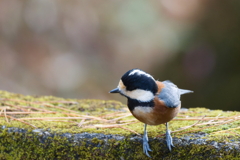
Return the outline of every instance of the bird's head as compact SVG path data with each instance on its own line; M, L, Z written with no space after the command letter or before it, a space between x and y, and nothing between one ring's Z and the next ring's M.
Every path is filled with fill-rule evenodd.
M110 93L119 93L124 96L128 98L137 100L143 102L147 102L152 100L158 89L154 78L149 74L139 69L134 69L127 71L121 78L117 88L110 91Z

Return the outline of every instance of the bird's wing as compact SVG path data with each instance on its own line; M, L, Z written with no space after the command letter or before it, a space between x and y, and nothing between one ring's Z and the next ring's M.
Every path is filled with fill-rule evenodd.
M164 102L165 105L170 108L174 108L179 106L181 102L180 99L180 91L178 87L170 81L163 81L164 86L161 91L159 95L158 96L159 99Z

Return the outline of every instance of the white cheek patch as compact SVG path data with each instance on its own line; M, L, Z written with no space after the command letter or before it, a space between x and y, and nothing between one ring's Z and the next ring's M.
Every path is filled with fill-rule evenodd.
M134 71L130 72L128 76L134 75L135 73L139 75L144 75L148 77L153 79L155 82L155 80L151 75L146 73L146 72L136 69L137 70L132 70Z
M128 97L132 99L135 99L142 102L148 102L154 99L154 94L150 91L149 91L138 89L131 91L123 91L123 95L124 94Z

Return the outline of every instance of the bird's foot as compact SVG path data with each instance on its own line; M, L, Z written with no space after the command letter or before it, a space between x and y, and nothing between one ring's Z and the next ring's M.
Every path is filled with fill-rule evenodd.
M149 146L148 142L148 138L147 134L144 134L143 137L143 151L147 156L151 158L151 157L148 152L148 151L152 151Z
M170 152L173 146L174 147L175 147L172 142L172 138L170 134L172 132L168 130L166 132L166 138L167 146Z

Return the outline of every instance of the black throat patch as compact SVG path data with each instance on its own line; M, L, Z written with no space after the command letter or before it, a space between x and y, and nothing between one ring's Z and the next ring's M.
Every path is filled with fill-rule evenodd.
M148 102L142 102L134 99L128 98L128 107L130 111L133 111L135 107L139 106L144 107L154 107L154 101L152 100Z

